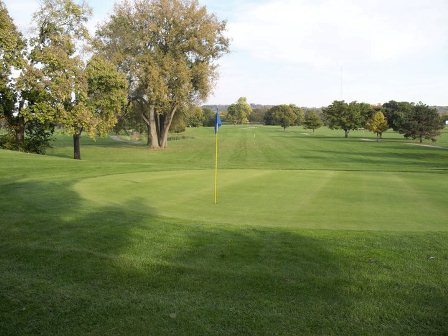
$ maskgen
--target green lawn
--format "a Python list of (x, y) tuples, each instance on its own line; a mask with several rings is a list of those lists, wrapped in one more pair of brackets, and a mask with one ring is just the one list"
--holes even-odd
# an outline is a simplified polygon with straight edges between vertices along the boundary
[(291, 128), (284, 131), (277, 127), (223, 126), (220, 131), (219, 205), (213, 205), (214, 134), (211, 128), (189, 129), (164, 151), (149, 151), (142, 145), (119, 142), (110, 139), (82, 140), (82, 162), (71, 160), (72, 150), (70, 138), (61, 136), (46, 156), (0, 151), (0, 335), (447, 335), (448, 328), (448, 133), (444, 133), (434, 148), (418, 146), (392, 132), (385, 133), (383, 141), (376, 143), (371, 132), (357, 131), (345, 140), (341, 131), (317, 130), (314, 134), (301, 128)]

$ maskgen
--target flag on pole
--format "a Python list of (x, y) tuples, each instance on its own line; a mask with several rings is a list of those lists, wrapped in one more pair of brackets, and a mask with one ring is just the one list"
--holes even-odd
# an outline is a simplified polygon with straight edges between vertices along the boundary
[(216, 135), (220, 126), (221, 127), (222, 124), (219, 113), (218, 111), (216, 114), (214, 126), (214, 131)]
[(219, 113), (217, 110), (216, 114), (214, 126), (215, 138), (215, 170), (214, 189), (214, 203), (217, 204), (217, 185), (218, 165), (218, 132), (219, 128), (222, 124)]

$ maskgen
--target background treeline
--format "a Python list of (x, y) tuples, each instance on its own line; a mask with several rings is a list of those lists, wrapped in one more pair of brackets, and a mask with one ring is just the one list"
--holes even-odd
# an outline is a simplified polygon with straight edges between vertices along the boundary
[[(300, 125), (307, 129), (315, 130), (324, 125), (332, 129), (340, 129), (344, 131), (344, 136), (348, 138), (350, 131), (360, 129), (367, 129), (376, 134), (378, 139), (382, 137), (382, 133), (388, 129), (392, 129), (408, 138), (417, 139), (421, 142), (425, 139), (435, 141), (441, 130), (445, 125), (448, 119), (448, 115), (442, 108), (431, 107), (422, 103), (399, 102), (392, 100), (381, 105), (373, 105), (355, 101), (348, 103), (344, 101), (335, 101), (327, 107), (313, 108), (299, 107), (293, 104), (286, 104), (274, 106), (258, 106), (254, 109), (243, 96), (234, 104), (228, 106), (226, 111), (221, 112), (222, 120), (235, 124), (240, 124), (248, 122), (261, 123), (268, 125), (278, 125), (284, 128)], [(224, 107), (220, 105), (217, 110)]]

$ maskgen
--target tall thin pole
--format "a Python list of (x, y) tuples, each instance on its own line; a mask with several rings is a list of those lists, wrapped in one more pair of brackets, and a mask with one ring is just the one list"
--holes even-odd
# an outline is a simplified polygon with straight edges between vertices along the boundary
[(218, 130), (215, 135), (215, 170), (214, 189), (214, 203), (217, 204), (217, 186), (218, 168)]
[(343, 66), (341, 66), (340, 69), (340, 97), (341, 95), (340, 100), (343, 100)]

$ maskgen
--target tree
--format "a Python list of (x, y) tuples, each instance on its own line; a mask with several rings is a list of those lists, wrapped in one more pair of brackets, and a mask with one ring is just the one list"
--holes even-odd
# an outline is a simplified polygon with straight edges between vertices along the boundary
[(39, 71), (31, 61), (26, 41), (18, 31), (1, 0), (0, 2), (0, 115), (0, 119), (4, 119), (8, 131), (7, 135), (2, 137), (1, 146), (8, 149), (39, 153), (44, 153), (52, 138), (54, 126), (44, 114), (39, 114), (39, 118), (35, 118), (34, 110), (44, 110), (50, 95), (45, 90), (45, 80), (36, 80), (34, 75)]
[(89, 41), (89, 36), (86, 24), (91, 11), (85, 4), (79, 6), (71, 0), (43, 0), (40, 9), (35, 13), (34, 18), (38, 28), (38, 35), (34, 38), (31, 56), (32, 61), (39, 66), (35, 74), (36, 81), (45, 82), (45, 91), (50, 93), (50, 100), (46, 102), (45, 109), (33, 110), (34, 116), (45, 115), (52, 115), (53, 120), (64, 125), (64, 131), (73, 136), (74, 154), (74, 159), (80, 159), (80, 138), (83, 131), (93, 138), (98, 134), (103, 135), (113, 127), (117, 121), (117, 116), (122, 110), (126, 100), (127, 83), (125, 77), (117, 71), (116, 67), (110, 62), (98, 56), (93, 56), (87, 64), (82, 56), (83, 51)]
[(343, 101), (334, 101), (332, 104), (322, 110), (325, 120), (330, 129), (340, 129), (344, 130), (345, 138), (347, 138), (350, 130), (355, 130), (362, 126), (362, 113), (365, 109), (365, 106), (360, 104), (356, 102), (352, 102), (349, 104)]
[(433, 141), (436, 141), (435, 137), (439, 135), (443, 125), (442, 120), (435, 108), (432, 108), (420, 102), (420, 103), (414, 106), (404, 117), (401, 123), (399, 131), (402, 134), (407, 138), (418, 139), (422, 143), (423, 139), (429, 139)]
[(295, 122), (294, 125), (299, 126), (303, 124), (304, 120), (304, 113), (303, 109), (299, 107), (294, 104), (290, 104), (289, 106), (290, 106), (292, 110), (296, 115), (297, 117)]
[(237, 124), (247, 123), (248, 121), (249, 115), (251, 114), (252, 110), (251, 106), (247, 103), (247, 101), (246, 97), (240, 97), (236, 103), (230, 105), (227, 110), (227, 118), (229, 122), (231, 122), (236, 125)]
[(198, 106), (191, 106), (191, 107), (187, 109), (185, 117), (186, 119), (186, 126), (191, 127), (199, 127), (203, 125), (204, 119), (204, 113), (202, 108)]
[(278, 105), (269, 109), (266, 113), (265, 119), (269, 124), (274, 125), (280, 125), (284, 130), (288, 127), (295, 125), (298, 117), (297, 110), (295, 110), (293, 105)]
[(382, 133), (389, 128), (387, 121), (384, 115), (381, 111), (379, 111), (374, 114), (371, 119), (368, 120), (366, 124), (366, 128), (371, 131), (377, 134), (377, 142), (381, 137), (382, 139)]
[(305, 129), (312, 129), (314, 134), (315, 129), (316, 129), (320, 128), (323, 124), (322, 120), (316, 112), (312, 110), (305, 111), (305, 115), (303, 125)]
[(385, 117), (390, 127), (395, 131), (399, 132), (402, 123), (405, 117), (409, 112), (413, 110), (414, 104), (407, 102), (397, 102), (392, 100), (382, 105), (382, 110)]
[(214, 112), (211, 108), (205, 107), (201, 110), (203, 110), (203, 116), (204, 114), (203, 122), (203, 126), (206, 127), (213, 127), (215, 123), (216, 116), (216, 112)]
[(197, 0), (136, 0), (117, 4), (113, 14), (109, 19), (97, 32), (96, 48), (122, 70), (126, 74), (129, 85), (128, 98), (139, 107), (140, 113), (148, 131), (148, 143), (151, 148), (166, 148), (169, 129), (175, 115), (187, 106), (198, 104), (206, 99), (211, 91), (217, 73), (215, 61), (228, 51), (229, 40), (223, 35), (227, 23), (217, 20), (215, 15), (208, 13), (206, 7), (200, 6)]
[(19, 69), (24, 66), (24, 60), (23, 53), (25, 46), (25, 42), (22, 36), (19, 32), (8, 12), (4, 3), (0, 0), (0, 118), (6, 120), (7, 128), (15, 134), (15, 141), (19, 147), (24, 147), (25, 122), (22, 116), (17, 115), (17, 94), (14, 80), (12, 78), (13, 69)]

